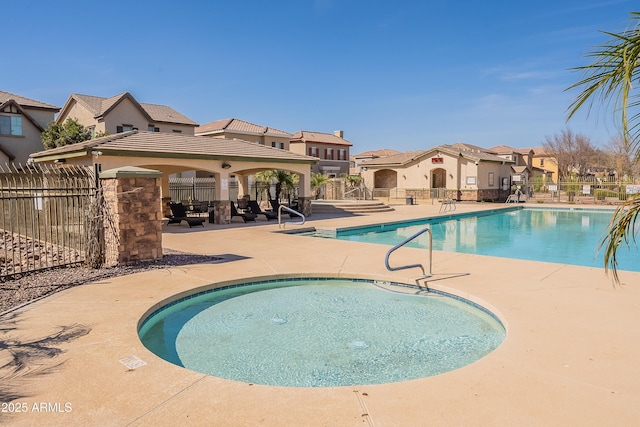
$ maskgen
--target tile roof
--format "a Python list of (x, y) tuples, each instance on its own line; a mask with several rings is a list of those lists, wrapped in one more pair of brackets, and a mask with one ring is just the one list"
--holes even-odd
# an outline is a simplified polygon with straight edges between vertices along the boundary
[(300, 142), (307, 143), (311, 142), (350, 146), (352, 145), (349, 141), (345, 139), (332, 134), (318, 132), (302, 131), (296, 131), (293, 135), (291, 143), (295, 143)]
[(121, 155), (128, 152), (132, 155), (142, 155), (147, 154), (154, 157), (174, 157), (183, 158), (188, 157), (254, 159), (301, 163), (316, 163), (316, 158), (254, 143), (235, 139), (214, 138), (201, 136), (194, 136), (170, 133), (139, 131), (130, 131), (102, 137), (82, 142), (39, 152), (31, 155), (35, 160), (51, 158), (57, 156), (62, 157), (74, 153), (86, 152), (90, 150), (101, 150), (105, 156), (111, 153), (117, 153)]
[(17, 95), (4, 91), (0, 91), (0, 103), (3, 103), (11, 99), (13, 99), (18, 104), (22, 106), (27, 107), (42, 109), (46, 109), (50, 110), (59, 111), (61, 107), (57, 107), (49, 104)]
[(121, 101), (126, 98), (130, 99), (134, 104), (138, 105), (151, 121), (177, 124), (181, 124), (197, 126), (199, 124), (170, 107), (162, 105), (143, 103), (137, 102), (133, 96), (127, 92), (108, 98), (78, 94), (72, 94), (70, 98), (75, 100), (89, 110), (96, 118), (105, 115)]
[(516, 148), (504, 145), (499, 145), (486, 150), (487, 152), (497, 154), (507, 154), (516, 153), (520, 154), (527, 155), (534, 149), (530, 148)]
[(518, 148), (514, 149), (515, 152), (520, 154), (527, 155), (532, 151), (533, 151), (533, 148), (526, 147), (524, 148)]
[(527, 166), (515, 166), (516, 165), (512, 166), (512, 170), (513, 169), (515, 173), (522, 173), (526, 171), (528, 169)]
[(393, 155), (370, 160), (362, 162), (360, 166), (386, 165), (384, 166), (395, 165), (402, 165), (414, 160), (422, 156), (428, 152), (425, 150), (418, 150), (416, 151), (411, 151), (400, 153)]
[(215, 121), (200, 126), (195, 129), (195, 135), (201, 135), (215, 133), (221, 133), (225, 131), (229, 132), (251, 134), (269, 135), (273, 136), (292, 137), (290, 133), (273, 128), (259, 125), (235, 118), (228, 118)]
[(548, 152), (548, 151), (546, 148), (542, 147), (536, 147), (534, 148), (533, 149), (534, 153), (534, 157), (543, 156), (551, 156), (552, 154)]
[(482, 147), (470, 144), (467, 144), (458, 142), (450, 145), (443, 145), (446, 147), (450, 147), (455, 150), (463, 151), (478, 152), (487, 152), (488, 150)]
[[(431, 153), (436, 152), (445, 153), (452, 156), (460, 156), (475, 161), (486, 161), (515, 163), (484, 151), (477, 151), (481, 147), (465, 144), (456, 143), (452, 145), (442, 145), (433, 147), (428, 150), (411, 151), (387, 157), (383, 157), (363, 162), (360, 166), (397, 166), (404, 165), (412, 161)], [(468, 148), (473, 147), (473, 150)]]
[(380, 150), (367, 151), (357, 154), (354, 155), (355, 158), (369, 158), (386, 157), (398, 154), (400, 154), (400, 152), (396, 150), (390, 149), (378, 149)]
[(487, 150), (478, 146), (467, 144), (456, 143), (451, 145), (442, 145), (435, 148), (445, 152), (449, 152), (451, 154), (461, 155), (466, 158), (476, 161), (484, 160), (485, 161), (491, 161), (513, 163), (514, 162), (498, 156), (494, 154), (487, 152)]
[(512, 147), (504, 145), (497, 145), (499, 146), (492, 147), (486, 150), (488, 152), (498, 154), (503, 154), (512, 153), (516, 150)]

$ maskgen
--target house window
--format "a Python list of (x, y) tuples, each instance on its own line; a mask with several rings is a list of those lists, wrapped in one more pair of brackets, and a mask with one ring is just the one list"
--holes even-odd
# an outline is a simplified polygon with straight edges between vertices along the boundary
[(325, 159), (328, 160), (334, 160), (333, 153), (333, 149), (325, 149)]
[(173, 129), (172, 132), (175, 133), (182, 133), (182, 130)]
[(148, 131), (151, 132), (160, 132), (159, 127), (155, 127), (154, 125), (150, 124), (148, 126)]
[(273, 141), (272, 143), (272, 147), (282, 149), (284, 149), (284, 143), (282, 142), (277, 142)]
[(544, 167), (544, 159), (540, 159), (540, 167)]
[(128, 124), (124, 124), (120, 126), (117, 126), (116, 132), (118, 133), (125, 132), (135, 130), (137, 129), (133, 127), (133, 125)]
[(338, 156), (339, 157), (338, 160), (347, 160), (346, 150), (344, 149), (340, 149), (338, 153), (339, 153)]
[(308, 155), (314, 157), (319, 157), (318, 150), (318, 148), (316, 147), (309, 147), (308, 150)]
[(488, 185), (491, 187), (493, 187), (495, 184), (494, 180), (495, 182), (494, 174), (493, 172), (489, 172), (488, 177)]
[(0, 115), (0, 134), (4, 135), (21, 136), (23, 135), (22, 130), (22, 117), (16, 116), (10, 116)]

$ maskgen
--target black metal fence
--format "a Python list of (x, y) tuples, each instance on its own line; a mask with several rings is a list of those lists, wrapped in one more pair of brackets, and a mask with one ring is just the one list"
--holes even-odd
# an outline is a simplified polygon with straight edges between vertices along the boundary
[(96, 194), (96, 182), (93, 169), (85, 167), (69, 167), (22, 165), (7, 165), (0, 168), (0, 280), (19, 274), (54, 267), (81, 263), (85, 261), (88, 237), (87, 224), (91, 204)]
[(194, 201), (211, 202), (215, 200), (215, 179), (206, 177), (202, 178), (197, 178), (170, 178), (169, 182), (170, 196), (172, 201), (177, 202), (190, 202)]
[(538, 199), (545, 196), (560, 201), (576, 202), (581, 201), (583, 202), (613, 204), (622, 203), (632, 194), (640, 193), (640, 181), (632, 180), (608, 180), (595, 177), (581, 177), (560, 180), (557, 184), (550, 183), (543, 185), (534, 184), (534, 197)]

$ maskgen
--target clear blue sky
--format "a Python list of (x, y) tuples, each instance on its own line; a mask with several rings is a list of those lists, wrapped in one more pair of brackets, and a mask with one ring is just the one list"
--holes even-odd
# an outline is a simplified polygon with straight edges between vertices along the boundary
[(8, 1), (2, 7), (3, 60), (0, 69), (0, 89), (62, 107), (71, 93), (109, 97), (129, 90), (139, 102), (168, 105), (201, 124), (220, 119), (234, 117), (291, 132), (299, 130), (331, 132), (340, 128), (354, 145), (352, 153), (384, 148), (406, 151), (459, 142), (487, 147), (502, 144), (518, 147), (539, 147), (547, 136), (558, 134), (565, 128), (589, 136), (596, 145), (603, 145), (618, 131), (611, 115), (596, 109), (587, 120), (585, 113), (566, 123), (566, 110), (577, 93), (564, 90), (581, 77), (570, 68), (588, 63), (585, 53), (608, 39), (600, 30), (619, 32), (625, 28), (631, 11), (640, 9), (632, 0), (444, 1), (309, 0), (143, 1), (23, 1)]

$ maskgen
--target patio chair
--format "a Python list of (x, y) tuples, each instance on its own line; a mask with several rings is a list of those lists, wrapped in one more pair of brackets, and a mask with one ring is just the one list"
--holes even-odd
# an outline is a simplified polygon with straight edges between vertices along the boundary
[[(278, 201), (276, 200), (270, 200), (270, 203), (274, 212), (276, 213), (276, 219), (277, 217), (280, 205)], [(297, 215), (285, 210), (284, 212), (283, 210), (283, 215), (287, 215), (291, 218), (299, 216)], [(297, 203), (293, 205), (290, 208), (297, 211), (298, 205)]]
[(239, 213), (233, 201), (231, 201), (231, 221), (234, 221), (234, 217), (236, 219), (242, 219), (243, 222), (254, 221), (255, 223), (255, 219), (257, 215), (252, 213)]
[(248, 201), (248, 207), (250, 210), (252, 214), (261, 215), (263, 215), (266, 219), (267, 220), (275, 219), (279, 218), (277, 212), (271, 211), (263, 211), (260, 207), (257, 201), (253, 200), (249, 200), (251, 201)]
[(171, 202), (169, 205), (173, 216), (168, 217), (169, 219), (167, 225), (172, 224), (179, 224), (183, 221), (187, 222), (190, 228), (196, 225), (200, 225), (204, 227), (204, 222), (206, 218), (196, 217), (191, 217), (187, 216), (186, 207), (181, 203), (175, 203)]

